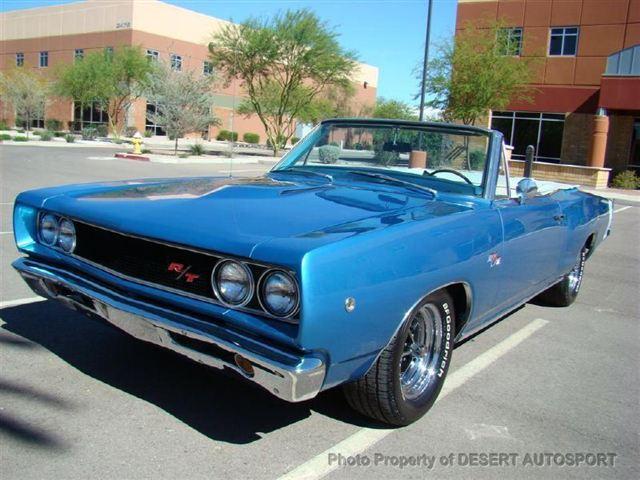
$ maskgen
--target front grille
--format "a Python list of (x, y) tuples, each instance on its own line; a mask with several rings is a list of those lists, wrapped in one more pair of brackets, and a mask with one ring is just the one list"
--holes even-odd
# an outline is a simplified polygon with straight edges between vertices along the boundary
[[(75, 222), (77, 241), (74, 255), (129, 278), (184, 292), (211, 300), (217, 301), (210, 282), (211, 273), (216, 263), (221, 259), (223, 255), (198, 252), (137, 237), (133, 237), (79, 222)], [(248, 264), (256, 282), (268, 267), (252, 264)], [(245, 308), (262, 311), (255, 292), (254, 296)], [(170, 269), (171, 264), (183, 265), (182, 271), (189, 267), (184, 275)], [(186, 281), (190, 278), (191, 282)]]

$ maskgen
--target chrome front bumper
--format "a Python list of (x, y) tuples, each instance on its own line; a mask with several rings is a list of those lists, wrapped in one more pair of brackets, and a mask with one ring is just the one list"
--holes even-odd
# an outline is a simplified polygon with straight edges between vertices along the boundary
[[(326, 367), (322, 358), (309, 355), (298, 355), (285, 351), (195, 317), (124, 296), (116, 291), (65, 270), (26, 258), (20, 258), (12, 264), (34, 292), (42, 296), (60, 301), (67, 306), (77, 310), (87, 311), (98, 316), (136, 338), (167, 348), (205, 365), (219, 369), (228, 368), (258, 384), (277, 397), (292, 402), (303, 401), (315, 397), (321, 389), (324, 380)], [(249, 361), (253, 371), (252, 376), (236, 364), (237, 355)]]

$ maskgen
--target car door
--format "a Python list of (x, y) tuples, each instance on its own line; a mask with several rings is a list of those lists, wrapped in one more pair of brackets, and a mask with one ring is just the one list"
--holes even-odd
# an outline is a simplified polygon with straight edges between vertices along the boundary
[(513, 198), (496, 199), (494, 205), (501, 217), (503, 229), (503, 242), (500, 252), (500, 264), (503, 282), (496, 293), (496, 304), (504, 307), (528, 298), (537, 293), (545, 286), (560, 276), (560, 258), (565, 239), (566, 231), (564, 216), (558, 202), (550, 195), (538, 194), (523, 201)]

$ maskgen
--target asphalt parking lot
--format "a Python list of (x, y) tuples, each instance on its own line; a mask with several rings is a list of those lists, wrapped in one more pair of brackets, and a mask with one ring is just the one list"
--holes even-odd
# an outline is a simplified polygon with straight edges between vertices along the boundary
[[(110, 156), (109, 150), (0, 146), (0, 478), (271, 478), (497, 478), (640, 478), (640, 307), (640, 206), (617, 207), (611, 236), (589, 260), (580, 296), (572, 308), (554, 309), (529, 304), (457, 348), (441, 398), (427, 416), (409, 427), (395, 430), (379, 428), (348, 410), (339, 390), (326, 392), (308, 403), (287, 404), (262, 391), (103, 326), (50, 301), (38, 301), (9, 266), (18, 255), (11, 232), (12, 201), (21, 190), (49, 185), (129, 178), (228, 174), (226, 166), (153, 164), (122, 160), (91, 160), (87, 158)], [(567, 466), (567, 454), (604, 454), (605, 464)], [(501, 465), (475, 465), (474, 454), (503, 453)], [(234, 169), (237, 175), (257, 175), (266, 167), (247, 165)], [(415, 464), (401, 468), (402, 457)]]

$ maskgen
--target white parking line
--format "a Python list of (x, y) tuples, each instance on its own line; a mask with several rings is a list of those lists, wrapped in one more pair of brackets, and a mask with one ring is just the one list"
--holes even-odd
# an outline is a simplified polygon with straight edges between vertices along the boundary
[(633, 208), (630, 206), (625, 206), (620, 208), (619, 208), (613, 211), (614, 215), (616, 213), (618, 213), (628, 209)]
[(36, 302), (45, 301), (46, 298), (38, 296), (34, 296), (36, 297), (31, 297), (0, 302), (0, 309), (13, 307), (17, 306)]
[[(392, 429), (387, 430), (364, 428), (354, 434), (289, 472), (280, 477), (279, 480), (316, 480), (322, 478), (338, 467), (338, 462), (328, 463), (328, 453), (339, 453), (345, 456), (353, 456), (363, 452), (396, 430)], [(504, 340), (447, 376), (445, 383), (440, 393), (436, 403), (455, 390), (471, 378), (479, 373), (503, 356), (549, 322), (542, 319), (536, 319)]]

